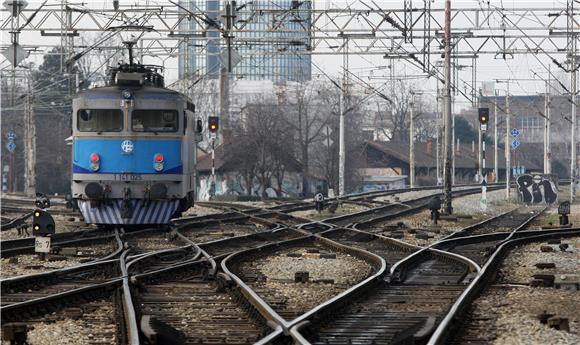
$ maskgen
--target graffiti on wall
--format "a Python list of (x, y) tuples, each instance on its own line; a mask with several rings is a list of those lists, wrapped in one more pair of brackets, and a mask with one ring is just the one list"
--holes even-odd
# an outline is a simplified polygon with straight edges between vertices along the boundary
[(552, 204), (558, 200), (558, 191), (557, 187), (549, 175), (535, 174), (525, 174), (517, 177), (516, 182), (518, 191), (524, 203), (533, 204), (541, 203)]

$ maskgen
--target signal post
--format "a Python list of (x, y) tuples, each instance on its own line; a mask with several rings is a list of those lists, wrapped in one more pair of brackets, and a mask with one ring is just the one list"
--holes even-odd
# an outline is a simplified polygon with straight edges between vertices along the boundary
[(490, 115), (489, 114), (489, 108), (478, 108), (478, 117), (480, 124), (480, 151), (481, 149), (480, 155), (479, 177), (481, 178), (481, 186), (482, 190), (481, 192), (480, 207), (484, 212), (487, 208), (487, 200), (486, 191), (487, 181), (485, 147), (485, 133), (486, 133)]
[(217, 133), (219, 129), (219, 117), (215, 116), (209, 116), (208, 119), (208, 129), (210, 133), (210, 137), (212, 150), (211, 149), (212, 161), (211, 176), (210, 189), (209, 193), (212, 198), (215, 194), (216, 183), (215, 166), (215, 142), (217, 138)]

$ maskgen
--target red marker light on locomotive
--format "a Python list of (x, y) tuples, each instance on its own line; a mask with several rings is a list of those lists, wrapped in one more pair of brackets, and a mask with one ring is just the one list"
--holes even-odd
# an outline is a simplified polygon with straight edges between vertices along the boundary
[(92, 153), (89, 158), (91, 163), (90, 166), (93, 171), (95, 171), (99, 170), (100, 166), (100, 158), (99, 154), (95, 153)]
[(164, 168), (164, 163), (163, 165), (164, 158), (162, 154), (160, 153), (158, 153), (154, 155), (154, 168), (157, 172), (161, 172)]

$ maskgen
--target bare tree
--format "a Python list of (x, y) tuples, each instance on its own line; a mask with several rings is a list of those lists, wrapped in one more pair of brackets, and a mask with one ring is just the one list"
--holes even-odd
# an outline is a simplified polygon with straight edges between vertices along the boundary
[[(108, 45), (120, 47), (116, 50), (96, 48), (88, 52), (75, 63), (84, 78), (80, 80), (79, 88), (85, 89), (93, 85), (101, 86), (106, 84), (108, 78), (107, 69), (111, 66), (116, 66), (124, 59), (125, 50), (119, 37), (115, 36), (108, 39)], [(94, 35), (88, 34), (79, 37), (80, 45), (86, 47), (90, 47), (102, 39), (99, 35)]]
[(417, 124), (421, 124), (420, 120), (423, 115), (424, 103), (424, 97), (417, 95), (413, 96), (413, 90), (417, 90), (417, 86), (402, 79), (398, 79), (394, 82), (392, 98), (392, 103), (388, 103), (382, 99), (377, 98), (376, 102), (377, 112), (377, 125), (382, 131), (384, 136), (390, 140), (407, 142), (409, 138), (410, 117), (411, 103), (414, 102), (414, 118)]
[(285, 114), (278, 106), (270, 101), (263, 100), (258, 103), (248, 104), (244, 109), (244, 117), (240, 124), (232, 127), (232, 137), (234, 141), (230, 144), (232, 157), (235, 163), (236, 169), (243, 177), (248, 193), (252, 191), (254, 179), (258, 181), (261, 197), (267, 197), (266, 190), (272, 186), (272, 177), (276, 178), (277, 184), (275, 188), (279, 196), (283, 194), (282, 185), (287, 169), (294, 159), (292, 140), (294, 134), (292, 129), (284, 119)]
[[(332, 132), (327, 143), (333, 142), (331, 145), (314, 145), (313, 151), (314, 163), (314, 168), (329, 182), (329, 187), (337, 190), (338, 184), (338, 168), (339, 122), (340, 117), (339, 108), (339, 103), (340, 91), (334, 84), (328, 83), (321, 87), (320, 86), (318, 95), (323, 105), (323, 113), (326, 118), (327, 125), (331, 128)], [(345, 165), (346, 190), (352, 191), (355, 190), (360, 180), (359, 170), (362, 165), (363, 154), (365, 138), (362, 129), (362, 125), (364, 114), (361, 107), (365, 99), (350, 93), (346, 99), (345, 127), (346, 167)]]
[(287, 91), (293, 95), (284, 96), (285, 103), (290, 105), (289, 111), (284, 118), (286, 122), (292, 129), (296, 135), (295, 140), (302, 167), (301, 175), (302, 179), (302, 194), (306, 197), (309, 193), (308, 179), (310, 164), (310, 154), (311, 146), (323, 140), (323, 130), (328, 123), (328, 117), (322, 108), (326, 105), (319, 101), (320, 85), (315, 83), (304, 84), (297, 84)]

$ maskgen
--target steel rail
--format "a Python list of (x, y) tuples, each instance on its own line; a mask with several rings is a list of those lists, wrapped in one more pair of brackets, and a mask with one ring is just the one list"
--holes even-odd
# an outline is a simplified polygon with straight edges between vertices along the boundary
[(474, 300), (478, 293), (482, 291), (488, 283), (487, 281), (494, 272), (495, 269), (509, 248), (517, 244), (528, 242), (532, 242), (557, 237), (571, 237), (580, 235), (580, 228), (561, 230), (545, 234), (513, 239), (506, 239), (495, 251), (483, 267), (481, 271), (470, 284), (455, 302), (432, 335), (428, 342), (429, 345), (447, 344), (447, 338), (452, 331), (452, 328), (457, 327), (461, 321), (461, 317), (468, 308), (470, 303)]
[[(291, 327), (314, 314), (326, 309), (336, 301), (344, 299), (352, 293), (381, 277), (386, 272), (386, 263), (384, 259), (372, 253), (356, 248), (344, 245), (339, 243), (317, 235), (308, 236), (279, 242), (260, 247), (233, 253), (223, 260), (221, 264), (222, 269), (237, 285), (248, 300), (251, 301), (265, 318), (275, 323), (281, 327), (285, 335), (289, 335)], [(287, 247), (311, 241), (319, 241), (340, 251), (349, 252), (366, 260), (375, 261), (375, 273), (329, 300), (315, 307), (293, 320), (286, 320), (275, 311), (256, 293), (235, 274), (228, 267), (228, 263), (240, 256), (249, 255), (259, 251), (268, 250), (274, 251), (281, 246)]]
[(21, 216), (15, 218), (7, 222), (0, 225), (1, 231), (5, 231), (10, 230), (17, 227), (22, 224), (29, 218), (33, 215), (33, 212), (29, 212)]
[(19, 311), (25, 310), (29, 313), (42, 313), (48, 310), (56, 309), (57, 302), (61, 302), (67, 304), (72, 303), (83, 296), (89, 294), (105, 289), (119, 287), (122, 283), (122, 278), (117, 278), (101, 283), (93, 284), (79, 288), (69, 290), (62, 292), (20, 302), (1, 307), (0, 310), (3, 319), (2, 324), (7, 319), (21, 320), (20, 316), (16, 315)]
[[(52, 236), (52, 245), (81, 245), (88, 242), (93, 243), (96, 241), (102, 241), (114, 239), (115, 235), (107, 231), (90, 229), (92, 230), (84, 230), (80, 232), (71, 232), (56, 234)], [(0, 244), (1, 248), (0, 257), (4, 258), (24, 253), (33, 251), (35, 241), (35, 237), (27, 237), (27, 238), (3, 241)]]
[[(480, 273), (482, 269), (479, 265), (469, 258), (454, 253), (450, 253), (430, 246), (428, 247), (422, 248), (401, 260), (391, 267), (389, 280), (405, 274), (398, 273), (408, 266), (413, 267), (419, 264), (417, 262), (424, 260), (425, 255), (426, 256), (430, 257), (434, 255), (441, 257), (445, 260), (450, 260), (458, 262), (466, 266), (477, 277)], [(306, 344), (310, 343), (298, 331), (309, 323), (305, 320), (301, 323), (292, 328), (290, 333), (296, 343)], [(527, 219), (510, 233), (505, 235), (506, 237), (513, 234), (522, 228), (541, 213), (540, 212)], [(494, 219), (500, 218), (512, 211), (509, 211), (498, 216), (487, 219), (477, 224), (478, 225), (483, 225)], [(355, 229), (352, 230), (369, 235), (379, 237), (378, 235)], [(339, 229), (333, 229), (321, 234), (322, 236), (326, 233), (330, 234)], [(480, 238), (489, 237), (489, 235), (484, 236), (477, 236)], [(394, 239), (389, 239), (401, 243), (405, 243)], [(449, 241), (455, 241), (458, 239), (449, 239)], [(474, 228), (473, 226), (468, 228)], [(417, 245), (415, 248), (419, 248)]]
[(123, 306), (123, 308), (125, 319), (125, 323), (128, 339), (128, 343), (132, 345), (140, 345), (139, 336), (139, 329), (136, 315), (133, 303), (132, 298), (129, 282), (128, 268), (126, 260), (128, 252), (127, 249), (122, 255), (120, 259), (120, 265), (122, 273)]
[[(498, 220), (516, 210), (512, 210), (493, 217), (491, 217), (476, 224), (457, 231), (445, 237), (441, 240), (435, 242), (429, 245), (394, 264), (391, 268), (391, 276), (397, 277), (396, 273), (398, 269), (404, 265), (407, 265), (406, 261), (415, 259), (415, 257), (422, 255), (426, 252), (434, 249), (441, 253), (447, 252), (457, 258), (460, 258), (467, 263), (476, 269), (477, 273), (481, 271), (481, 267), (472, 260), (464, 256), (433, 248), (439, 246), (443, 243), (449, 243), (454, 242), (461, 243), (465, 241), (473, 241), (474, 238), (477, 239), (482, 238), (478, 236), (474, 237), (465, 237), (456, 238), (456, 241), (453, 240), (455, 235), (458, 234), (464, 233), (466, 229), (472, 230), (478, 227), (480, 227), (492, 221)], [(511, 231), (504, 241), (506, 241), (513, 236), (513, 234), (526, 226), (534, 219), (544, 212), (547, 207), (546, 206), (543, 210), (529, 217), (522, 223), (521, 223)]]

